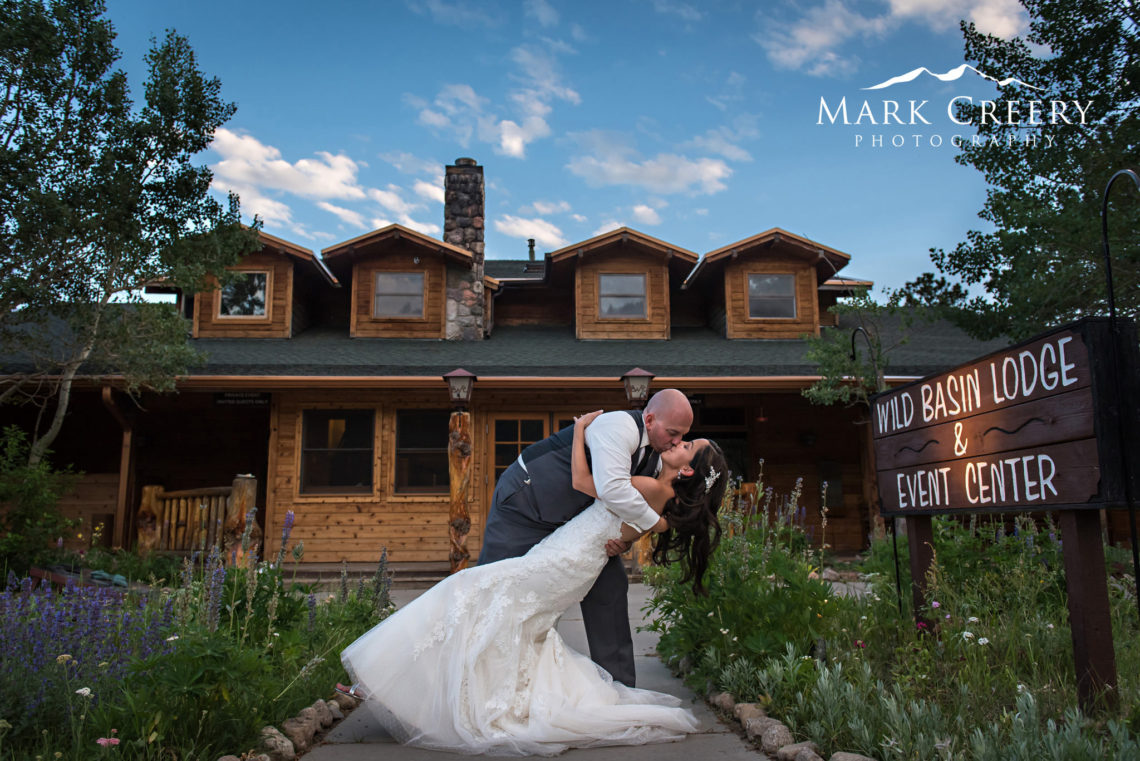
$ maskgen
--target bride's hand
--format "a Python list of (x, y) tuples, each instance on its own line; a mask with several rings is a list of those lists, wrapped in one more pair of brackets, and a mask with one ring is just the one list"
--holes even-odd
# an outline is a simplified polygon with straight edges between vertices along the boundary
[(599, 415), (603, 414), (603, 410), (599, 409), (582, 415), (574, 417), (574, 424), (576, 429), (581, 429), (583, 432)]

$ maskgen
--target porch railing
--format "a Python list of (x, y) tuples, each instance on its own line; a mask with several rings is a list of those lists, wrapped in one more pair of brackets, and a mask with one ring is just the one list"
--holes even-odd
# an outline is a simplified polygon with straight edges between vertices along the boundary
[[(258, 481), (252, 476), (239, 475), (227, 486), (168, 491), (161, 485), (143, 485), (137, 525), (140, 552), (159, 551), (186, 553), (196, 550), (206, 552), (217, 546), (227, 561), (238, 560), (243, 554), (240, 544), (247, 513), (254, 504)], [(254, 548), (260, 543), (260, 532), (254, 523)]]

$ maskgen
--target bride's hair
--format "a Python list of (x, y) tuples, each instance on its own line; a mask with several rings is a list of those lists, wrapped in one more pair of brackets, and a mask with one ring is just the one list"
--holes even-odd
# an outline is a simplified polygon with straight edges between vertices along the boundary
[(662, 564), (680, 560), (682, 569), (682, 583), (692, 581), (694, 593), (707, 596), (703, 581), (710, 557), (720, 540), (721, 530), (717, 515), (724, 496), (728, 475), (724, 455), (719, 445), (710, 440), (708, 445), (697, 452), (690, 464), (694, 472), (691, 476), (678, 476), (673, 482), (674, 496), (665, 505), (662, 514), (668, 521), (669, 529), (657, 535), (653, 556), (653, 563)]

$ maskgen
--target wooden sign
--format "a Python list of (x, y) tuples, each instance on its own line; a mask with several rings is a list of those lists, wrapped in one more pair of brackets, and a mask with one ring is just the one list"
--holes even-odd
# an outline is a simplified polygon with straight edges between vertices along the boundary
[(215, 406), (236, 407), (269, 407), (271, 399), (271, 394), (266, 392), (249, 392), (227, 391), (227, 392), (214, 392), (214, 400)]
[[(1125, 507), (1123, 488), (1124, 469), (1118, 446), (1119, 426), (1136, 428), (1135, 411), (1117, 397), (1111, 366), (1111, 337), (1107, 321), (1090, 317), (942, 373), (872, 397), (872, 421), (876, 471), (884, 516), (957, 512), (1076, 509)], [(1123, 355), (1135, 369), (1134, 346)]]

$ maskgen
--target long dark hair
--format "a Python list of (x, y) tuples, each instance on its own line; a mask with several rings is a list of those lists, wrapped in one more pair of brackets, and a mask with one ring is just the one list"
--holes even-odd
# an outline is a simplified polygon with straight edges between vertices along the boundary
[[(674, 497), (667, 502), (661, 514), (667, 519), (670, 529), (658, 534), (652, 558), (656, 565), (679, 561), (683, 571), (682, 583), (692, 581), (694, 594), (708, 595), (702, 581), (712, 553), (720, 541), (721, 531), (717, 514), (723, 499), (728, 478), (727, 468), (723, 452), (717, 444), (710, 440), (708, 445), (695, 454), (690, 465), (694, 472), (691, 476), (679, 476), (673, 481)], [(708, 482), (714, 470), (717, 477)]]

